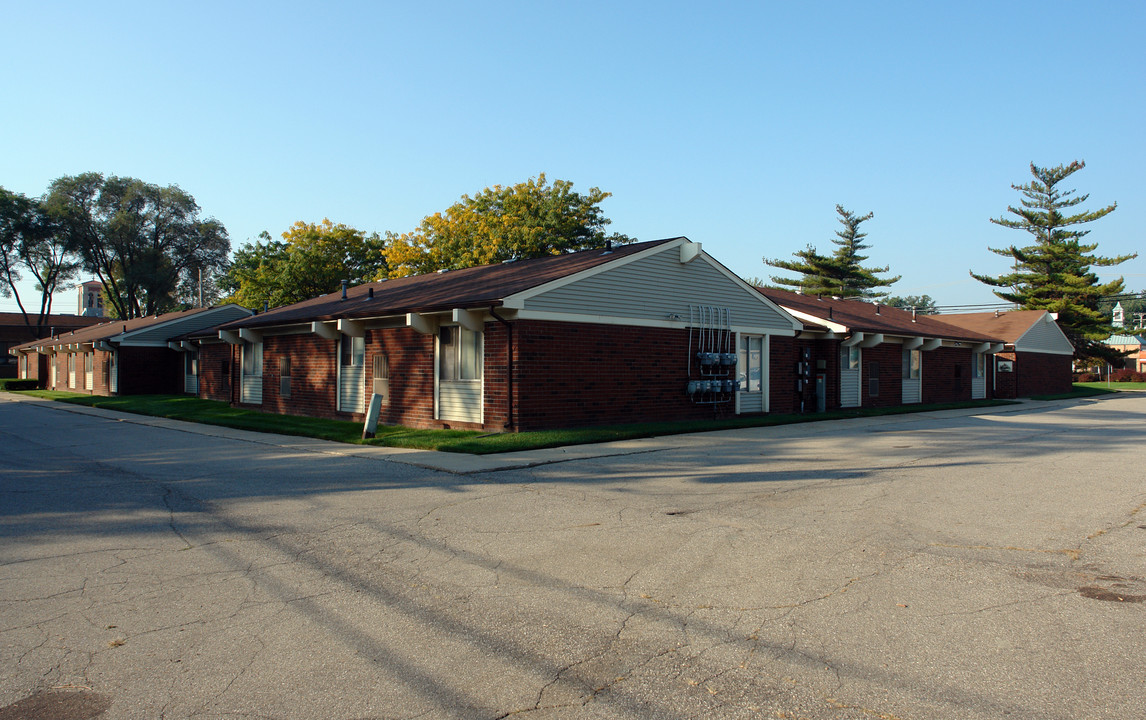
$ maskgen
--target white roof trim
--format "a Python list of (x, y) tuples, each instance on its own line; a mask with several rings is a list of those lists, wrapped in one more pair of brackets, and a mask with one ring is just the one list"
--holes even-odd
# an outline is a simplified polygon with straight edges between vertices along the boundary
[[(537, 320), (579, 323), (679, 329), (685, 330), (690, 327), (686, 320), (656, 320), (644, 318), (565, 313), (548, 311), (520, 310), (511, 320)], [(759, 326), (738, 324), (734, 323), (731, 328), (733, 332), (790, 337), (795, 337), (799, 333), (795, 330), (764, 328)]]
[[(785, 306), (781, 306), (784, 311), (793, 316), (802, 320), (806, 320), (814, 324), (823, 326), (835, 333), (846, 333), (848, 330), (848, 326), (829, 320), (823, 319), (805, 312), (798, 311)], [(817, 330), (813, 329), (811, 331), (815, 332)]]
[[(686, 237), (679, 237), (660, 244), (637, 253), (584, 270), (503, 298), (502, 306), (508, 309), (523, 310), (528, 299), (536, 296), (652, 256), (660, 253), (672, 251), (687, 245), (696, 245), (699, 249), (700, 243), (694, 243)], [(755, 288), (730, 271), (701, 248), (693, 261), (702, 260), (732, 281), (761, 304), (788, 320), (794, 334), (803, 329), (803, 324), (782, 308), (763, 295)], [(625, 319), (623, 322), (610, 324), (631, 324), (642, 325), (646, 323)], [(593, 320), (589, 322), (603, 322), (600, 320)], [(603, 316), (584, 316), (594, 318)]]

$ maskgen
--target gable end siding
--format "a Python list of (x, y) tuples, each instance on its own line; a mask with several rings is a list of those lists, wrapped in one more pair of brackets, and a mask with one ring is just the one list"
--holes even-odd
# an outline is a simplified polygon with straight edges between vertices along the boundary
[(200, 313), (168, 323), (160, 323), (155, 327), (127, 333), (125, 337), (126, 343), (130, 345), (164, 345), (173, 338), (194, 333), (228, 322), (249, 316), (250, 312), (238, 306), (220, 308)]
[(733, 325), (793, 334), (792, 323), (784, 314), (769, 307), (752, 291), (738, 286), (701, 256), (689, 264), (680, 264), (675, 246), (670, 250), (602, 272), (524, 300), (524, 310), (606, 316), (664, 321), (673, 313), (688, 321), (690, 304), (730, 308)]
[(1073, 348), (1057, 324), (1042, 319), (1037, 322), (1021, 336), (1015, 344), (1017, 351), (1055, 354), (1073, 355)]

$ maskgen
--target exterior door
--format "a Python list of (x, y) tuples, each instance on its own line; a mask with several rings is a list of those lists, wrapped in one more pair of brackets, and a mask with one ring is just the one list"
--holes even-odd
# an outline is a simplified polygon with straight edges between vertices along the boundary
[(859, 407), (861, 403), (861, 348), (853, 346), (841, 347), (840, 374), (841, 407)]

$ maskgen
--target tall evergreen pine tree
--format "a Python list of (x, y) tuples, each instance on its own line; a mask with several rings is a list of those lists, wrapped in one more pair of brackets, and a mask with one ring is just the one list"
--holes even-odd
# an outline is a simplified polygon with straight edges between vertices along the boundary
[(972, 277), (995, 288), (1007, 288), (993, 291), (995, 295), (1024, 309), (1039, 309), (1058, 314), (1058, 323), (1074, 345), (1076, 357), (1118, 358), (1119, 354), (1101, 343), (1113, 332), (1109, 317), (1099, 309), (1102, 297), (1121, 293), (1124, 288), (1123, 278), (1102, 284), (1091, 268), (1113, 266), (1133, 258), (1137, 254), (1109, 257), (1092, 255), (1098, 244), (1080, 242), (1090, 231), (1079, 226), (1102, 218), (1115, 210), (1116, 203), (1094, 210), (1071, 213), (1071, 209), (1086, 201), (1089, 195), (1074, 195), (1075, 190), (1060, 190), (1057, 184), (1085, 166), (1084, 161), (1074, 161), (1070, 165), (1044, 168), (1031, 164), (1032, 181), (1024, 185), (1011, 185), (1024, 196), (1019, 207), (1009, 206), (1008, 211), (1013, 217), (992, 218), (991, 222), (1006, 228), (1022, 230), (1034, 236), (1034, 244), (1023, 247), (989, 248), (993, 253), (1013, 259), (1013, 272), (995, 276), (971, 273)]
[(767, 265), (802, 274), (799, 278), (770, 277), (777, 285), (795, 288), (806, 294), (826, 295), (847, 298), (878, 299), (888, 296), (887, 292), (877, 292), (876, 288), (888, 286), (899, 280), (900, 276), (884, 279), (875, 276), (889, 271), (889, 267), (877, 268), (865, 268), (860, 264), (869, 257), (858, 253), (870, 246), (861, 242), (867, 235), (859, 230), (860, 225), (873, 217), (873, 212), (860, 217), (837, 204), (836, 209), (844, 229), (836, 232), (837, 238), (831, 241), (838, 246), (831, 256), (820, 255), (814, 246), (809, 245), (805, 250), (794, 253), (796, 261), (763, 258)]

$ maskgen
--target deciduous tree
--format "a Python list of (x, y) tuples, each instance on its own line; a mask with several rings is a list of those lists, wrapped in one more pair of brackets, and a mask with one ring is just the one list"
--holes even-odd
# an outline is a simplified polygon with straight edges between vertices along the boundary
[(883, 301), (887, 306), (899, 308), (907, 310), (913, 310), (919, 314), (937, 314), (938, 312), (935, 301), (928, 295), (924, 294), (919, 296), (892, 296)]
[(308, 299), (338, 290), (343, 279), (355, 285), (387, 276), (383, 242), (377, 234), (366, 235), (363, 231), (325, 219), (320, 223), (297, 222), (282, 234), (282, 241), (273, 240), (268, 233), (261, 233), (259, 242), (245, 244), (236, 251), (223, 283), (231, 293), (230, 300), (249, 307), (280, 306)]
[(1136, 254), (1108, 257), (1094, 255), (1098, 243), (1082, 243), (1091, 230), (1082, 228), (1116, 210), (1116, 202), (1092, 211), (1073, 210), (1090, 196), (1059, 188), (1061, 182), (1086, 166), (1082, 160), (1046, 169), (1030, 164), (1033, 180), (1023, 185), (1011, 185), (1023, 195), (1018, 207), (1008, 206), (1009, 215), (990, 219), (996, 225), (1029, 233), (1034, 241), (1032, 245), (989, 248), (993, 253), (1013, 260), (1013, 272), (995, 276), (971, 273), (972, 277), (995, 288), (994, 294), (1025, 309), (1040, 309), (1058, 314), (1058, 323), (1075, 346), (1076, 356), (1113, 359), (1117, 354), (1101, 342), (1113, 332), (1109, 316), (1099, 311), (1102, 297), (1121, 293), (1124, 287), (1122, 277), (1103, 284), (1090, 268), (1113, 266), (1133, 258)]
[[(15, 298), (26, 326), (38, 337), (43, 335), (51, 309), (53, 293), (76, 276), (79, 265), (78, 258), (69, 249), (39, 200), (0, 188), (0, 273), (4, 277), (0, 288), (0, 295)], [(24, 270), (28, 272), (36, 279), (36, 289), (40, 291), (39, 310), (31, 317), (25, 307), (17, 286)]]
[(81, 256), (85, 269), (95, 274), (103, 282), (105, 299), (114, 315), (127, 319), (166, 311), (175, 306), (174, 292), (182, 279), (201, 268), (213, 269), (225, 266), (230, 244), (225, 228), (214, 218), (200, 218), (200, 209), (191, 195), (175, 185), (163, 187), (132, 178), (86, 174), (61, 177), (52, 183), (45, 204), (69, 244)]
[(403, 276), (570, 252), (603, 246), (607, 240), (620, 244), (634, 241), (626, 235), (604, 233), (611, 221), (603, 215), (599, 204), (612, 194), (592, 187), (585, 195), (574, 191), (572, 182), (558, 180), (549, 185), (543, 172), (536, 178), (508, 187), (497, 185), (472, 196), (466, 195), (444, 212), (427, 216), (416, 230), (399, 235), (388, 233), (386, 255), (391, 276)]

